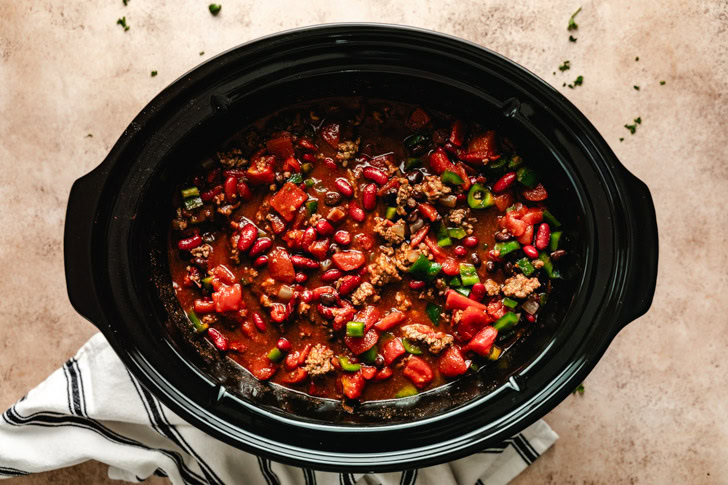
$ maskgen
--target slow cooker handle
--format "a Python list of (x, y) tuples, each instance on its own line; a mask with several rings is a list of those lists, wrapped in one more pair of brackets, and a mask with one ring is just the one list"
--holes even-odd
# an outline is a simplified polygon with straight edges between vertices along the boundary
[(624, 291), (619, 322), (622, 328), (634, 320), (645, 314), (651, 306), (655, 290), (657, 277), (659, 245), (655, 207), (648, 187), (639, 179), (625, 170), (626, 193), (629, 200), (627, 207), (629, 212), (630, 230), (628, 273)]
[(67, 208), (64, 232), (64, 262), (67, 290), (70, 301), (75, 310), (98, 328), (103, 315), (93, 276), (93, 235), (95, 226), (99, 223), (97, 216), (98, 204), (105, 176), (103, 164), (91, 172), (76, 180), (71, 189)]

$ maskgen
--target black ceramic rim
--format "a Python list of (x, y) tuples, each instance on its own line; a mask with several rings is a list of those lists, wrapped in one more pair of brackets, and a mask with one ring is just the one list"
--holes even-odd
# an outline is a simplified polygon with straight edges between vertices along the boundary
[[(199, 428), (236, 447), (286, 463), (313, 468), (341, 471), (381, 471), (428, 466), (464, 456), (514, 435), (550, 411), (574, 389), (593, 368), (619, 329), (648, 310), (654, 291), (657, 267), (657, 230), (653, 204), (646, 186), (624, 169), (599, 133), (566, 98), (530, 72), (497, 54), (463, 40), (418, 29), (372, 24), (340, 24), (292, 30), (248, 43), (220, 55), (195, 68), (167, 87), (134, 119), (101, 166), (74, 184), (68, 206), (64, 250), (69, 296), (74, 307), (102, 331), (125, 364), (142, 383), (176, 413)], [(265, 411), (228, 393), (179, 357), (176, 370), (157, 360), (148, 345), (132, 335), (124, 319), (136, 317), (134, 288), (125, 278), (125, 222), (114, 218), (125, 204), (133, 208), (135, 194), (119, 189), (132, 179), (143, 186), (144, 173), (125, 174), (134, 157), (143, 157), (153, 143), (165, 143), (153, 132), (163, 123), (185, 115), (201, 121), (223, 108), (234, 92), (225, 92), (225, 76), (251, 59), (269, 54), (302, 51), (309, 45), (329, 44), (333, 53), (338, 46), (383, 47), (416, 50), (429, 55), (447, 56), (508, 82), (522, 95), (500, 100), (503, 112), (528, 126), (531, 109), (546, 112), (558, 122), (560, 135), (569, 140), (570, 149), (558, 155), (584, 209), (593, 218), (586, 221), (588, 251), (583, 281), (574, 303), (575, 311), (566, 317), (584, 322), (572, 335), (557, 335), (552, 345), (498, 390), (444, 414), (403, 424), (362, 427), (307, 422)], [(589, 159), (590, 167), (569, 167), (569, 150)], [(212, 78), (217, 79), (217, 95), (201, 97), (198, 91)], [(287, 435), (310, 436), (311, 446), (290, 445)], [(176, 371), (192, 381), (182, 388), (172, 375)], [(232, 424), (243, 409), (246, 427)], [(355, 452), (343, 452), (347, 443), (356, 443)], [(493, 417), (495, 407), (504, 412), (487, 422), (485, 416)], [(381, 443), (389, 443), (391, 448), (380, 452)], [(116, 256), (109, 251), (110, 247), (122, 249)]]

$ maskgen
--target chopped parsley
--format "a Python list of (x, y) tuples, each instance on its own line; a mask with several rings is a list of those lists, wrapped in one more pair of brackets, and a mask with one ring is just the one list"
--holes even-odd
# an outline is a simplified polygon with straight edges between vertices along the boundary
[(577, 38), (576, 38), (572, 35), (569, 36), (569, 41), (572, 42), (577, 42)]
[(201, 56), (203, 56), (205, 53), (205, 51), (200, 51), (199, 54)]
[(580, 75), (573, 81), (573, 84), (568, 84), (568, 87), (572, 89), (577, 86), (581, 86), (583, 83), (583, 77), (584, 76)]
[(125, 31), (127, 31), (131, 28), (127, 24), (125, 16), (121, 18), (120, 18), (117, 20), (117, 24), (121, 26), (124, 30)]
[(661, 85), (665, 85), (666, 83), (666, 81), (662, 80), (658, 83)]
[(641, 121), (641, 117), (637, 117), (639, 118), (634, 119), (634, 122), (638, 124), (641, 124), (642, 120)]
[(637, 129), (637, 125), (642, 123), (641, 117), (638, 117), (634, 119), (634, 124), (625, 124), (624, 127), (630, 131), (630, 134), (635, 134), (635, 133)]
[(578, 24), (576, 24), (575, 19), (576, 15), (583, 9), (580, 6), (579, 9), (570, 17), (568, 25), (568, 30), (570, 31), (579, 29), (578, 28)]
[(126, 6), (128, 5), (128, 1), (130, 0), (122, 0), (125, 7)]
[(213, 16), (217, 16), (221, 10), (222, 6), (219, 4), (209, 4), (209, 8), (208, 6), (210, 12)]
[(151, 77), (153, 77), (157, 76), (158, 72), (157, 70), (153, 70), (152, 72), (151, 70)]
[(621, 142), (625, 141), (624, 140), (624, 137), (620, 137), (619, 140)]
[(570, 69), (570, 62), (569, 60), (565, 60), (558, 68), (559, 70), (563, 72)]
[(88, 138), (92, 138), (93, 136), (93, 134), (89, 133), (85, 136)]
[(640, 90), (640, 87), (638, 85), (634, 85), (633, 88), (638, 91)]
[(583, 395), (585, 390), (584, 384), (582, 383), (574, 390), (572, 394), (576, 395), (578, 392), (578, 394)]
[(635, 57), (635, 61), (638, 62), (639, 61), (639, 57), (637, 57), (639, 56)]

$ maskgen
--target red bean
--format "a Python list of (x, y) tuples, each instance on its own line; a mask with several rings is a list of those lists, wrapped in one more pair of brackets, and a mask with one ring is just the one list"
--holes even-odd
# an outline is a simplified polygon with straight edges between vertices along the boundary
[(336, 163), (332, 158), (328, 157), (327, 156), (324, 160), (324, 164), (325, 164), (327, 168), (333, 172), (337, 170), (339, 168)]
[(307, 138), (299, 138), (297, 142), (297, 145), (302, 148), (306, 150), (314, 152), (317, 150), (317, 146), (310, 140)]
[(334, 182), (335, 186), (340, 193), (346, 197), (352, 197), (354, 192), (353, 193), (353, 188), (347, 180), (343, 178), (337, 178)]
[(227, 202), (230, 203), (234, 202), (237, 197), (237, 182), (238, 184), (237, 178), (233, 176), (229, 176), (225, 181), (224, 186), (224, 190)]
[(311, 153), (303, 153), (301, 157), (305, 162), (312, 163), (316, 161), (316, 157)]
[(316, 224), (316, 229), (319, 234), (324, 237), (329, 236), (334, 233), (334, 227), (325, 219), (319, 219)]
[(315, 269), (319, 268), (320, 264), (312, 259), (299, 255), (294, 255), (290, 257), (292, 263), (295, 268), (304, 269)]
[(206, 300), (198, 299), (194, 301), (194, 311), (199, 314), (213, 313), (215, 310), (215, 303), (211, 300)]
[(272, 239), (265, 237), (261, 238), (258, 238), (250, 249), (249, 254), (250, 257), (253, 258), (268, 250), (272, 245)]
[(502, 176), (493, 186), (493, 191), (497, 193), (501, 192), (505, 190), (513, 184), (517, 177), (516, 172), (509, 172)]
[(469, 297), (476, 301), (481, 301), (484, 297), (486, 293), (485, 287), (483, 283), (475, 283), (471, 289)]
[(246, 223), (242, 228), (240, 232), (240, 236), (237, 247), (239, 251), (243, 252), (247, 252), (251, 248), (255, 241), (257, 237), (258, 231), (257, 227), (251, 223)]
[(200, 235), (197, 235), (178, 241), (178, 249), (184, 251), (188, 251), (197, 247), (199, 247), (202, 243), (202, 239)]
[(357, 222), (363, 222), (367, 216), (359, 204), (355, 201), (351, 201), (349, 204), (349, 214), (352, 219)]
[(361, 284), (362, 278), (357, 275), (348, 275), (341, 278), (341, 283), (338, 290), (341, 295), (347, 295), (353, 291)]
[(312, 292), (312, 301), (318, 301), (323, 294), (329, 294), (336, 295), (337, 293), (333, 287), (329, 286), (323, 286), (315, 288)]
[(268, 263), (268, 257), (264, 255), (262, 255), (255, 259), (252, 265), (256, 268), (262, 267)]
[(538, 258), (538, 252), (536, 248), (532, 245), (524, 245), (522, 249), (527, 256), (533, 259)]
[(420, 280), (411, 280), (409, 283), (409, 288), (415, 291), (422, 290), (425, 286), (425, 282)]
[(301, 241), (301, 245), (304, 249), (308, 249), (309, 246), (315, 241), (317, 237), (317, 233), (315, 228), (312, 226), (305, 230)]
[(546, 248), (549, 244), (550, 240), (550, 226), (546, 223), (542, 223), (539, 227), (536, 236), (535, 240), (535, 244), (536, 248), (542, 250)]
[(308, 275), (304, 274), (306, 273), (299, 272), (295, 274), (295, 281), (298, 283), (305, 283), (308, 279)]
[(221, 172), (221, 168), (216, 168), (211, 170), (210, 170), (207, 175), (207, 182), (211, 184), (212, 183), (220, 177)]
[(279, 338), (276, 344), (276, 347), (283, 352), (289, 352), (291, 349), (291, 344), (286, 338), (282, 337), (280, 338)]
[(526, 312), (525, 314), (525, 318), (531, 323), (535, 322), (536, 319), (535, 316)]
[(477, 247), (477, 246), (479, 242), (478, 238), (475, 236), (469, 236), (463, 239), (463, 244), (465, 247), (472, 248)]
[(362, 201), (364, 209), (371, 211), (376, 208), (377, 190), (376, 184), (372, 183), (367, 185), (363, 191), (362, 197)]
[(247, 183), (240, 181), (242, 182), (238, 182), (237, 187), (238, 195), (240, 196), (241, 200), (246, 201), (250, 200), (252, 197), (252, 192)]
[(328, 270), (322, 274), (320, 278), (322, 282), (329, 283), (335, 281), (343, 276), (343, 272), (338, 269), (334, 268)]
[(208, 335), (211, 339), (216, 348), (221, 351), (227, 351), (229, 342), (227, 338), (223, 335), (215, 328), (208, 328)]
[(463, 257), (467, 255), (468, 251), (467, 250), (464, 246), (456, 246), (453, 251), (455, 255), (459, 257)]
[(351, 236), (349, 232), (344, 230), (340, 230), (335, 233), (334, 238), (335, 242), (340, 245), (345, 246), (349, 245), (351, 242)]
[(265, 321), (261, 315), (257, 312), (253, 312), (252, 316), (253, 322), (257, 329), (261, 332), (266, 332), (267, 329), (267, 325)]
[(311, 303), (313, 300), (313, 293), (311, 290), (305, 289), (301, 294), (301, 300), (305, 303)]
[(355, 241), (361, 248), (361, 249), (366, 251), (371, 250), (374, 246), (375, 240), (370, 234), (360, 233), (355, 236)]
[(363, 171), (363, 175), (365, 179), (375, 182), (380, 185), (384, 185), (390, 179), (384, 172), (377, 168), (373, 167), (366, 167)]

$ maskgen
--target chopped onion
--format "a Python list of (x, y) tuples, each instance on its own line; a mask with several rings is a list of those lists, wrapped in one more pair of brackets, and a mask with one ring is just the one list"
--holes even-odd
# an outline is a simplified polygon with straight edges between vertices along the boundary
[(286, 285), (282, 285), (279, 290), (278, 293), (278, 298), (284, 301), (289, 301), (293, 296), (293, 290), (290, 286)]
[(439, 198), (439, 203), (445, 206), (450, 208), (454, 208), (456, 205), (457, 201), (457, 197), (454, 195), (447, 195), (449, 196), (444, 196)]
[(424, 226), (424, 221), (422, 218), (418, 218), (415, 222), (409, 225), (410, 231), (413, 235), (415, 233)]
[(322, 271), (326, 271), (330, 268), (332, 264), (332, 260), (330, 259), (326, 259), (320, 263), (321, 269)]
[(392, 226), (392, 232), (403, 239), (405, 236), (405, 227), (404, 223), (399, 223)]
[(528, 300), (521, 305), (523, 310), (532, 315), (536, 313), (538, 311), (539, 307), (539, 303), (533, 300)]

